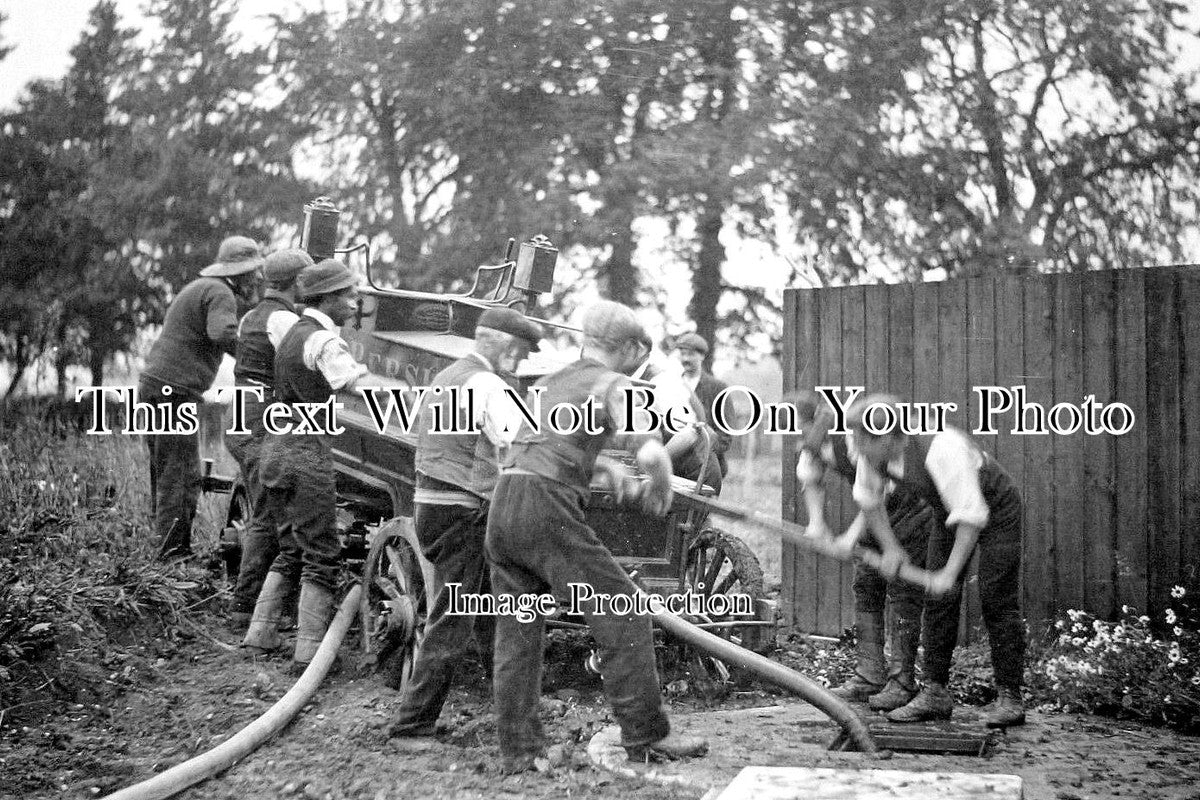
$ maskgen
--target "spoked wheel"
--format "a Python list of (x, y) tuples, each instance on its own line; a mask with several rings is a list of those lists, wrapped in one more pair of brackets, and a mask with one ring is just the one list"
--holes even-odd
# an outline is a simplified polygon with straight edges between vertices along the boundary
[(735, 536), (715, 528), (706, 528), (689, 542), (684, 573), (684, 589), (705, 599), (705, 607), (716, 613), (707, 613), (696, 620), (708, 631), (748, 649), (758, 651), (766, 649), (770, 643), (769, 627), (756, 624), (755, 610), (764, 593), (762, 569), (756, 556), (742, 540)]
[(364, 569), (361, 613), (364, 651), (367, 657), (384, 676), (385, 685), (400, 690), (410, 679), (423, 626), (425, 613), (424, 583), (419, 561), (410, 541), (414, 541), (412, 518), (398, 517), (379, 527), (373, 534)]
[(245, 538), (245, 532), (250, 522), (252, 512), (246, 488), (239, 482), (233, 490), (225, 525), (220, 534), (218, 546), (221, 560), (224, 566), (227, 580), (232, 584), (237, 581)]

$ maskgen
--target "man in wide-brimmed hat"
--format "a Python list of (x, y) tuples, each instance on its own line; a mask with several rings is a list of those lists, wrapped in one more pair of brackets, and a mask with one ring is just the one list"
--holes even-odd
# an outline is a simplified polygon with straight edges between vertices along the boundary
[[(177, 407), (184, 403), (198, 403), (215, 378), (223, 353), (235, 354), (239, 298), (251, 303), (257, 284), (257, 273), (263, 262), (258, 243), (244, 236), (230, 236), (221, 243), (216, 261), (202, 270), (199, 277), (185, 286), (168, 307), (160, 336), (152, 348), (139, 381), (138, 398), (140, 402)], [(160, 542), (160, 559), (190, 556), (191, 530), (200, 484), (198, 440), (196, 435), (164, 434), (147, 436), (150, 453), (150, 476), (155, 529)]]
[[(263, 652), (280, 646), (277, 629), (290, 578), (298, 571), (302, 572), (294, 663), (303, 666), (311, 662), (329, 624), (338, 577), (340, 545), (336, 525), (336, 477), (331, 451), (333, 436), (328, 414), (323, 409), (310, 412), (319, 430), (301, 434), (268, 432), (262, 447), (259, 465), (264, 524), (281, 529), (280, 547), (259, 592), (243, 645)], [(297, 279), (297, 297), (308, 305), (275, 350), (274, 387), (276, 401), (297, 409), (306, 404), (324, 404), (337, 392), (364, 386), (408, 387), (406, 383), (373, 374), (354, 358), (339, 329), (357, 312), (358, 278), (340, 261), (329, 259), (303, 269)], [(292, 413), (292, 421), (299, 421), (300, 414)]]

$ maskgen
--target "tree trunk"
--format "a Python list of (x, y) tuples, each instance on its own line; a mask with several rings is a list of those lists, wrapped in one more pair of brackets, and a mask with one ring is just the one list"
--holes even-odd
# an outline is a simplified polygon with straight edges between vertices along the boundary
[(725, 250), (719, 239), (724, 209), (724, 197), (715, 192), (709, 194), (703, 206), (697, 230), (700, 241), (698, 256), (692, 279), (693, 295), (688, 307), (688, 313), (699, 334), (711, 345), (705, 359), (705, 368), (711, 370), (717, 324), (716, 308), (722, 293), (721, 269), (725, 259)]
[(609, 233), (611, 240), (612, 252), (599, 277), (603, 293), (606, 298), (632, 307), (636, 305), (640, 279), (632, 261), (635, 245), (632, 228), (634, 217), (633, 209), (625, 205), (614, 209), (611, 218)]

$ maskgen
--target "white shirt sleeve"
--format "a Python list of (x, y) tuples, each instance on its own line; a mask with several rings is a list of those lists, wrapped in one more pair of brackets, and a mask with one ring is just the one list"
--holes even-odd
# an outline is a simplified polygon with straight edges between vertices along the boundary
[(884, 505), (887, 494), (887, 480), (871, 467), (865, 458), (859, 457), (855, 459), (856, 469), (855, 481), (852, 490), (853, 499), (862, 510), (867, 511), (876, 509)]
[(983, 464), (982, 454), (958, 431), (948, 430), (934, 435), (926, 459), (925, 465), (937, 489), (948, 512), (947, 528), (962, 523), (984, 528), (989, 520), (989, 509), (983, 497), (979, 481), (979, 471)]
[(796, 478), (805, 487), (820, 484), (824, 478), (825, 466), (822, 461), (807, 450), (803, 450), (800, 454), (796, 468)]
[(509, 387), (497, 374), (487, 371), (483, 371), (472, 374), (463, 385), (464, 390), (472, 396), (478, 417), (476, 421), (487, 438), (498, 448), (510, 446), (514, 441), (523, 418), (514, 401), (504, 390)]
[(299, 319), (297, 313), (284, 309), (272, 312), (268, 317), (266, 324), (266, 333), (271, 344), (277, 351), (286, 333)]
[(306, 367), (320, 371), (332, 388), (336, 391), (353, 388), (355, 383), (369, 372), (366, 366), (356, 361), (350, 352), (347, 344), (335, 331), (319, 330), (311, 334), (305, 342), (303, 358)]

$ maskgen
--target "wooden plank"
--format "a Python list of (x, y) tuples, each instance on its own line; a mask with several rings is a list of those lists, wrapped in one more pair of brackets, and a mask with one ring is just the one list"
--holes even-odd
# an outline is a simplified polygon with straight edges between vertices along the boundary
[(1192, 270), (1181, 270), (1179, 276), (1179, 288), (1182, 358), (1180, 380), (1180, 396), (1188, 401), (1181, 403), (1181, 452), (1183, 460), (1181, 475), (1181, 533), (1179, 562), (1181, 570), (1178, 581), (1196, 586), (1200, 575), (1195, 574), (1200, 567), (1200, 274)]
[[(819, 382), (820, 324), (818, 292), (811, 290), (802, 290), (795, 293), (795, 354), (791, 362), (794, 372), (793, 389), (810, 389)], [(818, 601), (817, 560), (813, 553), (790, 546), (791, 558), (784, 557), (785, 563), (790, 560), (793, 578), (792, 590), (785, 593), (792, 598), (791, 623), (807, 633), (818, 631), (817, 616)], [(786, 480), (790, 475), (792, 492), (783, 494), (785, 498), (792, 498), (794, 518), (800, 522), (807, 522), (803, 503), (795, 486), (794, 469), (795, 455), (785, 463), (784, 475)]]
[(914, 402), (933, 402), (939, 400), (939, 369), (938, 309), (940, 290), (943, 284), (936, 283), (914, 285), (913, 319), (914, 325), (913, 398)]
[(1137, 421), (1129, 432), (1115, 439), (1116, 479), (1120, 490), (1117, 500), (1117, 601), (1142, 613), (1148, 611), (1148, 546), (1150, 534), (1147, 516), (1148, 510), (1147, 398), (1146, 269), (1118, 270), (1115, 317), (1117, 321), (1114, 353), (1117, 387), (1114, 399), (1131, 407)]
[(750, 766), (742, 769), (715, 800), (793, 800), (800, 797), (809, 800), (859, 800), (863, 798), (889, 798), (895, 800), (968, 800), (972, 798), (987, 798), (991, 800), (1019, 800), (1024, 796), (1022, 779), (1017, 775), (997, 774), (935, 772), (917, 772), (901, 770)]
[[(866, 292), (863, 286), (851, 286), (839, 290), (842, 312), (842, 386), (861, 385), (869, 392), (874, 390), (871, 382), (867, 380), (866, 345), (867, 310), (865, 304)], [(853, 565), (838, 562), (841, 629), (848, 627), (854, 624)], [(857, 514), (857, 508), (847, 487), (842, 493), (840, 530), (844, 530)]]
[[(995, 384), (996, 341), (994, 279), (988, 276), (972, 278), (966, 282), (965, 332), (967, 384), (962, 410), (958, 418), (962, 421), (961, 429), (968, 432), (974, 429), (979, 415), (974, 387)], [(983, 625), (978, 580), (973, 577), (965, 586), (962, 619), (968, 640), (976, 640)], [(975, 441), (988, 452), (995, 456), (995, 436), (974, 436)], [(969, 567), (971, 576), (978, 575), (978, 553), (972, 557)]]
[[(1085, 575), (1083, 507), (1092, 501), (1083, 492), (1082, 432), (1075, 431), (1064, 435), (1050, 433), (1053, 455), (1055, 583), (1054, 601), (1057, 611), (1083, 608)], [(1035, 398), (1045, 406), (1048, 420), (1059, 419), (1061, 425), (1069, 425), (1069, 414), (1055, 414), (1054, 409), (1075, 407), (1083, 397), (1082, 275), (1060, 275), (1055, 279), (1053, 297), (1054, 322), (1053, 367), (1054, 379), (1052, 393), (1042, 398)]]
[[(784, 398), (795, 391), (797, 383), (797, 339), (800, 327), (797, 309), (797, 289), (785, 289), (783, 298), (784, 314), (784, 325), (781, 356)], [(794, 467), (796, 456), (796, 446), (793, 437), (789, 436), (783, 438), (781, 450), (781, 518), (800, 523), (799, 502)], [(788, 627), (796, 626), (797, 599), (794, 594), (800, 587), (796, 580), (796, 548), (785, 541), (781, 545), (781, 575), (780, 612), (783, 624)]]
[[(966, 280), (950, 280), (941, 284), (938, 306), (939, 376), (937, 400), (956, 403), (957, 409), (947, 417), (948, 424), (963, 430), (969, 430), (967, 411), (968, 402), (967, 355)], [(977, 595), (977, 580), (973, 562), (965, 568), (964, 583), (964, 597), (975, 590)], [(971, 634), (965, 617), (961, 611), (958, 638), (960, 645), (971, 642)], [(966, 609), (966, 602), (960, 604), (960, 609)]]
[[(1024, 528), (1024, 606), (1027, 617), (1033, 622), (1053, 618), (1054, 566), (1054, 499), (1052, 488), (1053, 473), (1051, 466), (1052, 444), (1048, 435), (1024, 435), (1025, 451), (1026, 519), (1028, 523)], [(1020, 384), (1025, 387), (1027, 402), (1052, 398), (1053, 374), (1052, 354), (1053, 336), (1053, 310), (1051, 304), (1054, 276), (1039, 276), (1025, 282), (1024, 312), (1025, 320), (1025, 373)], [(1031, 413), (1022, 423), (1032, 425), (1034, 421)]]
[[(819, 293), (820, 349), (818, 360), (818, 385), (842, 386), (842, 355), (843, 325), (841, 295), (844, 289), (825, 289)], [(816, 615), (816, 631), (823, 635), (837, 636), (841, 634), (841, 564), (828, 559), (815, 559)], [(848, 491), (842, 480), (830, 480), (827, 484), (827, 516), (832, 529), (838, 532), (843, 524), (842, 509)]]
[(889, 307), (888, 326), (888, 371), (886, 382), (889, 391), (907, 402), (913, 398), (914, 354), (914, 309), (913, 305), (914, 287), (910, 284), (888, 286)]
[(902, 288), (882, 285), (863, 286), (865, 323), (864, 338), (865, 360), (863, 378), (868, 392), (896, 392), (889, 384), (890, 371), (889, 352), (890, 347), (889, 330), (889, 308), (894, 301), (894, 290)]
[[(998, 276), (994, 282), (996, 345), (996, 385), (1009, 388), (1024, 382), (1024, 289), (1025, 279), (1018, 276)], [(1023, 526), (1029, 523), (1025, 484), (1025, 437), (1012, 434), (1012, 411), (995, 417), (999, 432), (996, 437), (996, 458), (1010, 475), (1021, 492), (1024, 508)]]
[(1147, 423), (1148, 483), (1148, 527), (1151, 534), (1149, 550), (1149, 607), (1152, 617), (1166, 607), (1173, 577), (1177, 574), (1180, 545), (1180, 417), (1179, 374), (1180, 360), (1178, 302), (1176, 294), (1177, 274), (1173, 269), (1151, 269), (1146, 273)]
[[(1117, 490), (1115, 475), (1115, 437), (1103, 434), (1089, 435), (1085, 432), (1077, 436), (1082, 446), (1083, 470), (1083, 542), (1085, 562), (1084, 605), (1090, 612), (1113, 619), (1117, 611), (1115, 581), (1115, 521)], [(1116, 387), (1114, 354), (1115, 272), (1103, 271), (1084, 275), (1082, 289), (1083, 358), (1083, 394), (1094, 395), (1100, 404), (1115, 399)]]

